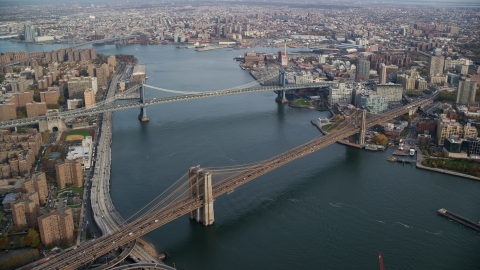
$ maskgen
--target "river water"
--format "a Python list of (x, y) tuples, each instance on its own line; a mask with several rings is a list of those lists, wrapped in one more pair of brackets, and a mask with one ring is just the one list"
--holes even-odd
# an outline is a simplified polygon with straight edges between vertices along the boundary
[[(472, 220), (480, 222), (480, 182), (418, 169), (410, 166), (387, 162), (386, 158), (393, 151), (371, 152), (334, 144), (258, 178), (215, 201), (215, 224), (208, 227), (193, 222), (184, 216), (144, 236), (160, 251), (168, 251), (171, 257), (166, 263), (183, 269), (378, 269), (377, 251), (382, 252), (386, 269), (478, 269), (480, 262), (480, 235), (462, 226), (437, 215), (437, 209), (445, 208)], [(138, 108), (114, 112), (112, 153), (113, 157), (111, 187), (112, 199), (117, 210), (125, 217), (129, 217), (187, 172), (189, 167), (199, 165), (203, 167), (239, 165), (263, 160), (283, 152), (319, 136), (319, 132), (309, 121), (329, 114), (308, 109), (298, 109), (274, 103), (275, 93), (266, 92), (179, 102), (148, 107), (147, 112), (151, 122), (141, 123), (137, 120)], [(247, 51), (226, 49), (200, 52), (168, 46), (144, 46), (136, 45), (121, 47), (107, 45), (95, 47), (102, 54), (133, 54), (139, 59), (139, 63), (147, 66), (148, 84), (164, 88), (191, 91), (202, 91), (228, 88), (248, 83), (253, 80), (247, 72), (241, 70), (232, 58)], [(17, 50), (35, 51), (57, 49), (49, 46), (18, 44), (0, 42), (0, 51)], [(170, 94), (147, 89), (147, 98), (162, 97)], [(254, 48), (260, 52), (274, 51), (274, 48)]]

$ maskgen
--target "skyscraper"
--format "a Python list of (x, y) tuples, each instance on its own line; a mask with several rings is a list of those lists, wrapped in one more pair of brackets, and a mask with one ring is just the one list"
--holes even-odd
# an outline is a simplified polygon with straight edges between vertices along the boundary
[(34, 39), (35, 35), (34, 31), (30, 25), (24, 25), (24, 40), (27, 42), (34, 42)]
[(467, 105), (467, 103), (475, 100), (476, 91), (477, 83), (474, 81), (465, 81), (461, 80), (463, 81), (459, 81), (457, 97), (456, 102), (457, 104), (466, 105)]
[(357, 63), (356, 72), (356, 80), (365, 80), (369, 79), (370, 75), (370, 61), (361, 59), (358, 59)]
[(387, 74), (386, 70), (386, 66), (383, 62), (380, 67), (379, 78), (379, 84), (386, 84)]
[(430, 58), (429, 75), (442, 74), (443, 74), (444, 64), (444, 60), (445, 62), (444, 56), (440, 55), (436, 56), (431, 56)]

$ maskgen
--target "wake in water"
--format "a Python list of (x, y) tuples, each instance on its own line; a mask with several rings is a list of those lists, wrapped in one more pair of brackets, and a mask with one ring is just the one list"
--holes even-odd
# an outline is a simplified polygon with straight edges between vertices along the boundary
[(363, 213), (367, 213), (365, 211), (355, 206), (353, 206), (343, 203), (337, 203), (333, 204), (329, 202), (330, 205), (334, 207), (341, 208), (343, 206), (344, 206), (357, 209), (358, 210)]
[(385, 222), (380, 220), (377, 220), (377, 222), (385, 224)]
[(431, 234), (435, 235), (439, 235), (443, 233), (443, 231), (440, 231), (436, 233), (427, 231), (425, 229), (425, 232)]
[(400, 222), (394, 222), (401, 225), (402, 225), (407, 228), (413, 228), (409, 226)]

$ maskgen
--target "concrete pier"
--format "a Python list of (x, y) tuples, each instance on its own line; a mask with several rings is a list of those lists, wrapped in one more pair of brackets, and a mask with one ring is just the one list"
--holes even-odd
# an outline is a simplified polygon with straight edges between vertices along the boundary
[(203, 200), (204, 202), (203, 206), (190, 212), (190, 218), (195, 220), (201, 223), (206, 226), (210, 225), (214, 223), (214, 214), (212, 188), (211, 177), (211, 173), (204, 171), (197, 166), (189, 169), (190, 189), (190, 196), (199, 200)]
[(458, 215), (443, 208), (441, 209), (439, 209), (437, 213), (440, 215), (444, 216), (459, 223), (472, 229), (478, 232), (480, 232), (480, 224), (476, 223)]

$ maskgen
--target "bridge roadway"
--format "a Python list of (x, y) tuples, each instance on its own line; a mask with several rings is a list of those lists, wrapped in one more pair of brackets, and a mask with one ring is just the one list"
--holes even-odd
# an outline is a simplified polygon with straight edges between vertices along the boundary
[[(297, 85), (277, 86), (265, 86), (256, 88), (234, 89), (221, 90), (204, 92), (200, 93), (160, 98), (156, 98), (145, 101), (144, 104), (137, 102), (116, 105), (114, 104), (109, 104), (102, 106), (86, 109), (85, 108), (69, 111), (61, 112), (60, 115), (62, 119), (74, 118), (84, 116), (103, 113), (107, 112), (133, 108), (137, 108), (166, 103), (196, 99), (230, 95), (250, 93), (270, 91), (278, 91), (311, 88), (315, 88), (329, 86), (337, 82), (325, 82), (323, 83), (317, 83)], [(39, 117), (26, 118), (0, 122), (0, 128), (5, 128), (35, 124), (42, 120), (46, 120), (46, 116), (37, 116)]]
[[(53, 260), (47, 263), (34, 268), (35, 269), (74, 269), (100, 256), (117, 247), (125, 244), (175, 219), (203, 206), (204, 202), (202, 198), (194, 198), (188, 197), (147, 214), (140, 218), (135, 220), (130, 223), (116, 229), (108, 234), (79, 246), (74, 252), (67, 252), (60, 254)], [(319, 150), (337, 141), (355, 134), (361, 129), (351, 125), (348, 125), (341, 129), (310, 141), (286, 152), (264, 161), (263, 162), (213, 185), (213, 197), (215, 198), (236, 188), (266, 173), (297, 159)], [(411, 109), (431, 103), (435, 99), (437, 92), (429, 98), (420, 100), (412, 103), (392, 110), (380, 115), (376, 115), (366, 120), (366, 128), (370, 127), (406, 113)]]

